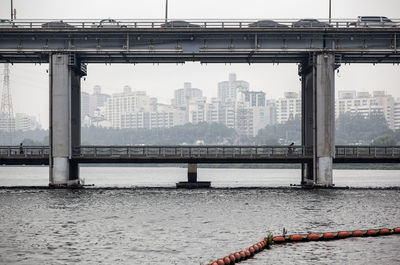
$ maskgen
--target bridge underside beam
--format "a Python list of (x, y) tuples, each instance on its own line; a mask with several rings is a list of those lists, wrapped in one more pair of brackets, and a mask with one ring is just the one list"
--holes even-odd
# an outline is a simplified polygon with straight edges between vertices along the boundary
[[(265, 51), (258, 49), (250, 49), (247, 51), (237, 51), (234, 49), (227, 49), (216, 52), (212, 52), (205, 50), (204, 52), (186, 53), (181, 51), (171, 52), (167, 53), (155, 50), (151, 50), (140, 52), (127, 51), (126, 49), (108, 51), (98, 50), (92, 52), (82, 51), (77, 53), (82, 63), (126, 63), (130, 64), (143, 63), (182, 63), (189, 62), (212, 63), (300, 63), (305, 61), (309, 53), (320, 52), (322, 49), (304, 49), (300, 50), (280, 49)], [(348, 52), (349, 51), (331, 50), (326, 49), (327, 52), (333, 51), (340, 59), (340, 63), (389, 63), (400, 64), (400, 53), (393, 50), (371, 52), (370, 50), (363, 50)], [(49, 63), (50, 50), (31, 51), (27, 50), (22, 51), (18, 50), (14, 52), (0, 50), (0, 63), (6, 62), (17, 63)], [(65, 50), (65, 52), (76, 52), (73, 50)]]
[(300, 63), (309, 53), (324, 52), (340, 54), (342, 63), (399, 63), (398, 42), (400, 28), (382, 28), (378, 29), (366, 28), (326, 28), (322, 29), (314, 28), (284, 28), (257, 29), (253, 28), (211, 29), (204, 28), (194, 29), (187, 28), (155, 29), (138, 29), (128, 28), (122, 29), (92, 28), (48, 29), (0, 28), (0, 62), (24, 63), (35, 62), (46, 62), (49, 54), (58, 52), (79, 54), (80, 62), (87, 63), (180, 63), (187, 61), (196, 61), (207, 63)]

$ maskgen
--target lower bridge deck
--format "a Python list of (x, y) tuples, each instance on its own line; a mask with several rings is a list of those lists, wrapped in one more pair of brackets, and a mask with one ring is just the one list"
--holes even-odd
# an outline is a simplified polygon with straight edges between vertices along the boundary
[[(80, 146), (73, 149), (71, 160), (80, 163), (100, 164), (111, 163), (219, 163), (286, 163), (290, 164), (299, 163), (308, 163), (313, 161), (312, 148), (301, 146), (208, 146), (191, 146), (182, 145), (178, 146)], [(400, 163), (400, 146), (335, 146), (335, 152), (334, 163)], [(2, 146), (0, 149), (0, 165), (49, 165), (50, 150), (48, 146)]]

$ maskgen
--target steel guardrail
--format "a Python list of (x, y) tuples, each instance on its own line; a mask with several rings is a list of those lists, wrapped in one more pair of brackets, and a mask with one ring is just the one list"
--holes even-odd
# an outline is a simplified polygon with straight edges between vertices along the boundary
[[(114, 19), (118, 24), (100, 24), (101, 19), (16, 19), (5, 23), (0, 23), (0, 29), (5, 28), (28, 28), (32, 29), (39, 28), (44, 28), (45, 24), (51, 22), (62, 22), (66, 23), (64, 28), (81, 28), (85, 29), (104, 28), (146, 28), (150, 29), (157, 28), (171, 28), (163, 26), (165, 23), (165, 19)], [(184, 21), (196, 26), (189, 26), (186, 28), (193, 28), (197, 27), (202, 28), (251, 28), (250, 24), (267, 19), (263, 18), (258, 19), (171, 19), (167, 22), (178, 21)], [(325, 27), (340, 28), (380, 28), (375, 26), (373, 27), (369, 26), (368, 23), (357, 23), (357, 19), (333, 19), (329, 24), (329, 19), (323, 18), (319, 18), (319, 22), (328, 23)], [(300, 20), (296, 18), (294, 19), (268, 19), (290, 28), (292, 28), (294, 23)], [(394, 24), (383, 24), (382, 28), (393, 27), (400, 27), (400, 18), (394, 18), (396, 19), (391, 19)], [(44, 29), (53, 29), (62, 28), (64, 27), (47, 27)], [(319, 28), (311, 24), (311, 26), (306, 26), (306, 28)], [(271, 27), (252, 27), (255, 28), (274, 28), (273, 26)], [(178, 29), (183, 27), (174, 27)]]
[[(233, 146), (201, 145), (174, 145), (169, 146), (147, 145), (143, 146), (139, 145), (137, 146), (80, 146), (72, 148), (72, 153), (73, 157), (96, 157), (100, 158), (113, 157), (135, 158), (140, 157), (146, 158), (163, 157), (173, 157), (182, 158), (195, 157), (199, 158), (204, 157), (214, 157), (221, 158), (228, 157), (232, 158), (249, 157), (256, 157), (260, 158), (269, 157), (299, 157), (312, 156), (312, 147), (298, 146), (288, 147), (290, 146), (270, 146), (238, 145)], [(335, 148), (335, 158), (400, 158), (400, 146), (375, 146), (337, 145)], [(18, 158), (25, 157), (27, 158), (48, 157), (50, 153), (49, 146), (0, 146), (0, 158)]]

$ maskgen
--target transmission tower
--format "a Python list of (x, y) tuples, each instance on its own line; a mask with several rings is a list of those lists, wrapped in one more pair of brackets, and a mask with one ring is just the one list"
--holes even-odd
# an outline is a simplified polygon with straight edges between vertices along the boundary
[(13, 110), (12, 99), (10, 91), (9, 80), (9, 65), (10, 64), (6, 63), (4, 64), (4, 68), (3, 75), (4, 73), (3, 85), (3, 89), (1, 105), (1, 111), (4, 115), (9, 117), (13, 117)]
[(9, 65), (10, 64), (6, 63), (4, 64), (4, 68), (3, 75), (4, 73), (3, 86), (2, 97), (1, 101), (0, 122), (3, 124), (0, 124), (0, 129), (1, 129), (9, 133), (9, 141), (8, 139), (9, 144), (12, 144), (13, 136), (13, 134), (15, 130), (15, 121), (13, 113), (12, 97), (11, 96), (9, 82)]

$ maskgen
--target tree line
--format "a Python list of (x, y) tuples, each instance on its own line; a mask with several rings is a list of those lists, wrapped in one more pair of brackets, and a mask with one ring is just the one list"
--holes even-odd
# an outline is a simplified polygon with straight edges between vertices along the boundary
[[(212, 123), (186, 124), (170, 128), (148, 129), (123, 129), (92, 127), (83, 127), (81, 133), (81, 141), (82, 145), (168, 145), (197, 144), (220, 145), (248, 144), (261, 145), (286, 145), (293, 142), (299, 145), (301, 144), (301, 117), (294, 117), (285, 123), (272, 125), (268, 125), (259, 131), (255, 137), (249, 137), (239, 136), (234, 129), (228, 128), (222, 124)], [(336, 119), (335, 134), (335, 144), (340, 145), (375, 145), (388, 146), (400, 144), (400, 130), (393, 131), (389, 129), (383, 114), (378, 112), (366, 116), (355, 113), (346, 113), (341, 115)], [(12, 134), (0, 130), (0, 145), (16, 145), (22, 142), (25, 145), (48, 145), (49, 141), (48, 130), (36, 130), (27, 132), (17, 131)]]

